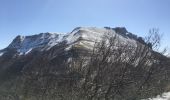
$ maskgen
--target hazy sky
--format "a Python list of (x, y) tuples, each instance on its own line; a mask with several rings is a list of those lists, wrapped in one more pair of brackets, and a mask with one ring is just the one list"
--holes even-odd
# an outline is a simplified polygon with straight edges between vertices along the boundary
[(75, 27), (80, 26), (93, 26), (98, 27), (111, 26), (109, 27), (123, 26), (127, 28), (127, 30), (140, 36), (144, 36), (150, 28), (155, 28), (153, 27), (159, 28), (161, 33), (164, 33), (163, 44), (165, 46), (170, 46), (170, 6), (170, 0), (0, 0), (0, 49), (6, 47), (12, 40), (16, 35), (27, 35), (36, 34), (42, 32), (71, 32)]

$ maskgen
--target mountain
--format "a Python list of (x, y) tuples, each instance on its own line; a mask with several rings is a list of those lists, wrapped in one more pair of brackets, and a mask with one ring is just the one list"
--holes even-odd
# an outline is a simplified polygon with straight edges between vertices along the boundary
[(5, 100), (71, 100), (120, 100), (131, 100), (144, 99), (170, 90), (169, 85), (169, 78), (170, 74), (169, 70), (170, 60), (166, 57), (157, 52), (153, 51), (149, 44), (139, 37), (129, 32), (123, 27), (110, 28), (110, 27), (99, 28), (93, 27), (78, 27), (68, 33), (42, 33), (30, 36), (18, 36), (5, 48), (0, 51), (0, 99)]
[(49, 49), (53, 46), (57, 44), (57, 43), (61, 41), (62, 34), (50, 33), (39, 33), (41, 34), (30, 36), (20, 36), (20, 35), (16, 37), (13, 41), (7, 48), (13, 48), (17, 49), (18, 52), (22, 55), (22, 54), (26, 54), (30, 52), (33, 49), (39, 48), (40, 52), (42, 50)]
[[(94, 44), (95, 41), (99, 41), (101, 40), (103, 35), (106, 34), (110, 34), (114, 35), (117, 33), (115, 32), (122, 34), (121, 29), (123, 30), (123, 34), (124, 34), (128, 33), (125, 28), (119, 28), (111, 29), (105, 28), (87, 27), (77, 27), (70, 33), (62, 33), (64, 34), (58, 33), (41, 33), (36, 35), (28, 36), (22, 36), (18, 35), (12, 42), (9, 46), (3, 50), (0, 51), (2, 56), (3, 53), (7, 51), (5, 49), (15, 49), (19, 55), (23, 55), (27, 54), (33, 50), (44, 51), (44, 50), (48, 50), (54, 46), (64, 41), (66, 41), (69, 46), (79, 43), (77, 44), (82, 45), (87, 48), (91, 47), (92, 48)], [(124, 37), (120, 35), (120, 38), (122, 38), (122, 41), (127, 42), (125, 41), (133, 42), (133, 46), (135, 41), (133, 39), (125, 38)], [(81, 41), (79, 42), (78, 41), (81, 39)]]
[[(112, 36), (117, 35), (118, 35), (122, 42), (130, 42), (131, 45), (135, 45), (135, 38), (132, 38), (128, 35), (132, 33), (130, 33), (123, 27), (112, 28), (112, 29), (107, 27), (103, 28), (89, 27), (77, 27), (70, 33), (62, 33), (64, 34), (58, 33), (41, 33), (36, 35), (28, 36), (22, 36), (18, 35), (6, 49), (16, 49), (19, 54), (22, 55), (26, 54), (30, 52), (35, 49), (36, 49), (39, 51), (49, 50), (49, 49), (58, 44), (61, 42), (66, 41), (68, 45), (72, 45), (77, 44), (80, 39), (82, 40), (78, 43), (83, 46), (88, 48), (90, 47), (92, 48), (94, 44), (94, 42), (99, 41), (103, 38), (101, 37), (107, 34), (111, 34)], [(1, 57), (3, 52), (1, 50)], [(4, 49), (3, 51), (5, 52)]]

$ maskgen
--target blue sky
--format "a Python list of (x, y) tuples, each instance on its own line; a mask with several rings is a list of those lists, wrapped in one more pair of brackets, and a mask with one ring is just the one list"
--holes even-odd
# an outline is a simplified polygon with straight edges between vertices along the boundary
[(17, 35), (27, 35), (36, 34), (42, 32), (71, 32), (75, 27), (82, 26), (93, 26), (98, 27), (111, 26), (109, 27), (123, 26), (127, 28), (127, 30), (140, 36), (144, 36), (150, 28), (159, 28), (160, 32), (164, 34), (163, 42), (163, 46), (170, 46), (170, 6), (170, 0), (0, 0), (0, 49), (6, 47), (13, 39)]

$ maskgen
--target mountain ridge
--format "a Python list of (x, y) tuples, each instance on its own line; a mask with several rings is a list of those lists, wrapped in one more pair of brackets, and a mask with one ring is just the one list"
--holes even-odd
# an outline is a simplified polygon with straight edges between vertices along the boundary
[[(138, 37), (135, 35), (127, 31), (125, 27), (117, 27), (113, 28), (107, 27), (102, 28), (92, 27), (78, 27), (74, 29), (72, 29), (74, 30), (68, 33), (48, 33), (50, 32), (35, 34), (36, 35), (24, 36), (19, 36), (21, 35), (16, 36), (12, 42), (11, 42), (7, 48), (12, 48), (17, 49), (17, 52), (21, 55), (22, 55), (26, 54), (30, 52), (34, 49), (40, 48), (39, 49), (40, 51), (47, 50), (56, 45), (60, 42), (66, 41), (68, 45), (69, 44), (73, 44), (80, 39), (84, 39), (86, 41), (82, 41), (80, 44), (88, 45), (85, 47), (90, 47), (92, 48), (94, 44), (94, 42), (99, 41), (100, 41), (103, 35), (108, 33), (111, 35), (115, 34), (119, 36), (119, 37), (123, 39), (121, 40), (124, 41), (124, 39), (126, 43), (128, 41), (133, 42), (138, 41)], [(144, 43), (145, 43), (143, 39), (142, 41)], [(133, 46), (135, 44), (134, 42)], [(1, 55), (2, 57), (2, 52)]]

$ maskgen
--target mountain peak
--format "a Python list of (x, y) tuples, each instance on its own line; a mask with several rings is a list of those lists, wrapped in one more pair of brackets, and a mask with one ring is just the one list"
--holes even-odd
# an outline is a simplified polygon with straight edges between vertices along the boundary
[(46, 49), (44, 48), (49, 48), (57, 44), (59, 41), (61, 34), (54, 33), (50, 33), (46, 32), (47, 33), (42, 33), (34, 35), (28, 36), (22, 36), (18, 35), (7, 48), (12, 48), (17, 49), (17, 51), (21, 54), (26, 54), (32, 50), (36, 48), (41, 48), (41, 50)]
[(16, 49), (20, 55), (25, 54), (26, 54), (33, 50), (34, 49), (41, 51), (50, 49), (50, 48), (63, 41), (67, 41), (68, 46), (77, 45), (75, 44), (81, 45), (84, 47), (88, 48), (92, 48), (95, 42), (100, 41), (104, 35), (109, 35), (111, 36), (118, 35), (122, 43), (129, 42), (130, 42), (131, 45), (135, 45), (136, 44), (135, 40), (131, 39), (129, 39), (126, 35), (128, 32), (125, 27), (118, 27), (114, 28), (106, 27), (102, 28), (92, 27), (76, 27), (73, 31), (67, 34), (51, 33), (50, 32), (35, 34), (37, 35), (26, 36), (22, 36), (18, 35), (7, 48), (9, 48)]
[(117, 27), (113, 28), (116, 32), (117, 33), (124, 34), (128, 33), (127, 29), (124, 27)]
[(20, 46), (20, 45), (24, 39), (26, 37), (19, 35), (15, 37), (15, 38), (12, 42), (8, 47), (11, 48), (19, 48)]

